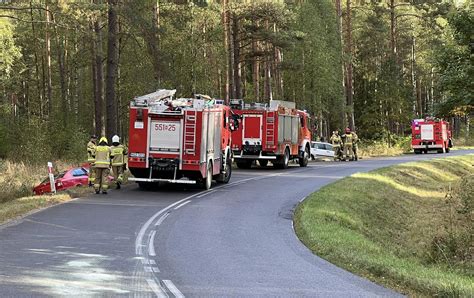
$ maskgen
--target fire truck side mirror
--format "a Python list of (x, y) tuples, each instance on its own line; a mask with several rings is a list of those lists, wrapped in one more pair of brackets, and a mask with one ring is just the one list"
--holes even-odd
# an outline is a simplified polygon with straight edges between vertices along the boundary
[(240, 116), (236, 114), (232, 114), (231, 116), (232, 120), (231, 126), (230, 127), (232, 131), (234, 131), (238, 129), (239, 128), (239, 124)]

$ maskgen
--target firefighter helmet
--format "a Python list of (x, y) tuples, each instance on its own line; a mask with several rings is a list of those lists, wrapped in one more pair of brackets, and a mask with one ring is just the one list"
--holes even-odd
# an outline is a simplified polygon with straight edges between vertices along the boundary
[(114, 135), (112, 138), (112, 143), (119, 143), (120, 141), (120, 139), (118, 135)]
[(106, 137), (101, 137), (100, 141), (99, 139), (99, 144), (103, 143), (108, 144), (108, 141)]

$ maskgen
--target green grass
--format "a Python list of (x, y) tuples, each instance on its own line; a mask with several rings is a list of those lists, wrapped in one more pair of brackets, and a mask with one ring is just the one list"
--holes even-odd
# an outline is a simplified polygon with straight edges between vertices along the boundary
[(0, 224), (4, 223), (8, 221), (24, 215), (34, 210), (47, 207), (70, 200), (70, 196), (66, 194), (61, 194), (52, 196), (51, 195), (37, 196), (25, 197), (8, 201), (0, 204)]
[(339, 266), (407, 294), (426, 296), (474, 296), (473, 235), (474, 174), (474, 155), (431, 160), (426, 162), (408, 163), (381, 169), (367, 173), (359, 173), (327, 186), (314, 193), (297, 208), (295, 215), (295, 229), (300, 240), (315, 253)]

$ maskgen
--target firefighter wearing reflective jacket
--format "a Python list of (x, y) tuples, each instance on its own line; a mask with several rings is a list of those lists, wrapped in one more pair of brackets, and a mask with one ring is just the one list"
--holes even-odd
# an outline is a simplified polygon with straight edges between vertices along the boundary
[(359, 140), (357, 135), (354, 130), (350, 133), (352, 134), (353, 144), (352, 146), (354, 159), (356, 161), (358, 161), (358, 144)]
[(93, 166), (94, 168), (95, 159), (96, 143), (97, 137), (94, 135), (92, 135), (87, 145), (87, 159), (89, 166), (89, 172), (88, 177), (89, 187), (93, 186), (94, 178), (94, 171)]
[(353, 136), (352, 136), (350, 128), (347, 128), (345, 129), (345, 133), (342, 137), (344, 144), (344, 152), (345, 160), (353, 160)]
[(97, 195), (101, 190), (103, 194), (107, 194), (108, 185), (108, 181), (107, 181), (110, 171), (111, 152), (110, 148), (108, 144), (107, 138), (103, 137), (99, 140), (99, 144), (96, 148), (95, 171), (95, 177), (94, 188)]
[(112, 138), (111, 154), (112, 164), (112, 170), (117, 189), (120, 189), (123, 181), (123, 173), (125, 169), (125, 158), (127, 154), (127, 149), (124, 145), (120, 144), (120, 139), (118, 135), (114, 135)]
[(333, 145), (334, 155), (334, 160), (342, 160), (341, 151), (341, 145), (342, 141), (340, 136), (339, 135), (338, 131), (333, 131), (333, 133), (330, 139), (331, 144)]

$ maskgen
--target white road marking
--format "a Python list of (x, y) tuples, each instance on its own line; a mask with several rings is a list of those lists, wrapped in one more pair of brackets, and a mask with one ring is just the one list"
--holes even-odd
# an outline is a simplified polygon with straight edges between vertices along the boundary
[[(198, 196), (196, 197), (199, 198), (200, 198), (209, 194), (216, 192), (217, 190), (214, 189), (214, 190), (206, 192), (205, 193)], [(177, 209), (176, 207), (175, 209)]]
[(149, 239), (148, 248), (148, 255), (151, 256), (156, 256), (155, 250), (154, 247), (154, 240), (156, 233), (156, 231), (152, 231), (152, 232)]
[(146, 280), (148, 284), (153, 291), (156, 295), (157, 297), (162, 298), (168, 297), (168, 296), (160, 285), (155, 282), (156, 281), (152, 279), (148, 279)]
[(192, 201), (187, 201), (185, 202), (184, 202), (181, 204), (175, 207), (174, 210), (176, 210), (185, 205), (191, 202)]
[(149, 264), (156, 265), (156, 264), (155, 260), (149, 260)]
[(144, 271), (147, 272), (152, 273), (150, 272), (160, 273), (160, 271), (158, 267), (156, 266), (144, 266)]
[(169, 291), (175, 295), (175, 297), (179, 298), (183, 298), (185, 297), (178, 289), (171, 280), (163, 280), (163, 282), (165, 285), (169, 290)]
[(161, 216), (155, 224), (155, 226), (158, 226), (162, 224), (164, 220), (168, 217), (170, 213), (169, 212), (165, 213), (162, 217)]
[(168, 206), (162, 209), (156, 213), (151, 217), (148, 220), (141, 228), (138, 234), (135, 242), (136, 254), (141, 255), (143, 254), (142, 249), (142, 244), (144, 235), (146, 231), (156, 218), (165, 212), (177, 205), (195, 196), (197, 194), (195, 194), (188, 197), (171, 204)]
[[(160, 210), (147, 220), (145, 224), (141, 227), (135, 241), (135, 246), (136, 254), (140, 256), (144, 254), (142, 249), (143, 245), (143, 239), (146, 232), (156, 219), (161, 215), (168, 211), (176, 206), (180, 205), (179, 208), (185, 204), (179, 205), (185, 202), (188, 203), (190, 199), (215, 190), (222, 188), (240, 184), (246, 181), (259, 180), (277, 176), (284, 174), (282, 173), (277, 173), (271, 175), (252, 177), (246, 179), (242, 179), (233, 183), (228, 184), (215, 187), (211, 190), (202, 191), (189, 196), (175, 202)], [(158, 297), (167, 297), (166, 293), (164, 293), (162, 288), (155, 281), (151, 279), (146, 279), (149, 285)], [(178, 294), (182, 295), (176, 287), (171, 281), (170, 283), (175, 290), (176, 290)], [(149, 267), (144, 267), (149, 268), (144, 270), (154, 270)], [(168, 215), (161, 220), (163, 221)]]

